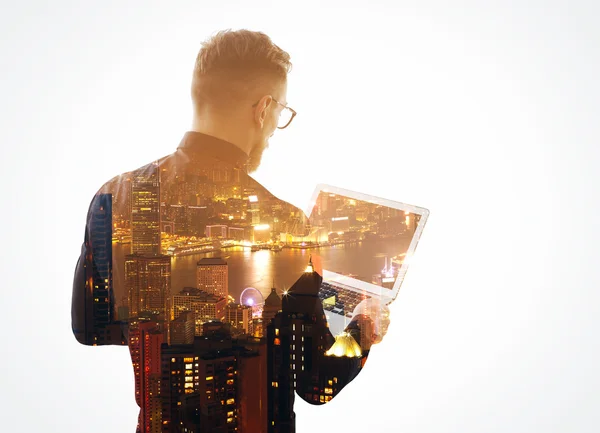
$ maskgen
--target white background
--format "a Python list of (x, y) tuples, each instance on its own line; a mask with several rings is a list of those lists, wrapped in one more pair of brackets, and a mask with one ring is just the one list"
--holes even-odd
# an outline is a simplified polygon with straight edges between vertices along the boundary
[(327, 183), (429, 208), (431, 215), (402, 289), (392, 308), (392, 325), (383, 343), (374, 348), (363, 373), (327, 406), (315, 407), (297, 401), (297, 432), (597, 432), (600, 427), (600, 338), (598, 189), (600, 90), (599, 7), (597, 1), (381, 2), (326, 1), (328, 8), (307, 2), (140, 2), (58, 2), (3, 2), (0, 12), (1, 245), (2, 336), (0, 414), (1, 432), (134, 432), (138, 412), (128, 349), (115, 347), (90, 348), (79, 345), (70, 332), (70, 303), (73, 272), (83, 237), (86, 212), (92, 195), (108, 179), (173, 151), (192, 120), (189, 87), (193, 63), (201, 41), (222, 28), (247, 28), (266, 32), (292, 56), (288, 101), (299, 113), (290, 129), (276, 133), (257, 178), (283, 199), (305, 208), (316, 182)]

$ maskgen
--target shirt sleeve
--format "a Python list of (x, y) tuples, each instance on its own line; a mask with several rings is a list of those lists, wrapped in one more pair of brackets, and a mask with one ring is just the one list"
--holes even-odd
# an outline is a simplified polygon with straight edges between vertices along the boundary
[(103, 345), (126, 345), (126, 323), (116, 320), (115, 302), (113, 282), (112, 240), (113, 196), (106, 183), (94, 196), (88, 210), (84, 235), (84, 239), (74, 273), (71, 314), (72, 318), (72, 329), (76, 339), (79, 343), (90, 346)]

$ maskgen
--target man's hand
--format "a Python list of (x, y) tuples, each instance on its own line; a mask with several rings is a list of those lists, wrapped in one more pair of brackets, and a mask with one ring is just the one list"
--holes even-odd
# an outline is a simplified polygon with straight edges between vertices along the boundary
[(360, 327), (361, 323), (370, 322), (369, 326), (371, 330), (370, 335), (370, 342), (369, 346), (381, 342), (387, 331), (390, 321), (389, 317), (390, 313), (387, 305), (380, 299), (370, 298), (362, 301), (357, 305), (353, 312), (352, 319), (349, 325), (356, 324)]

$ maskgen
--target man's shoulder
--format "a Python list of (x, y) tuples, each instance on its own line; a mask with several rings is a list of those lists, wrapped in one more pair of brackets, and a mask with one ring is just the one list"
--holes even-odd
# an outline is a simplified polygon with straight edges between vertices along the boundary
[(298, 216), (302, 216), (306, 217), (305, 212), (301, 209), (285, 200), (278, 197), (274, 194), (267, 188), (258, 181), (249, 175), (248, 176), (249, 181), (248, 184), (251, 191), (254, 190), (257, 200), (264, 201), (268, 202), (274, 206), (284, 208), (287, 210), (291, 210)]
[(162, 158), (150, 162), (135, 169), (127, 171), (115, 176), (103, 184), (96, 194), (115, 194), (122, 190), (125, 187), (129, 187), (131, 181), (136, 177), (151, 178), (152, 175), (158, 176), (161, 168), (169, 158), (173, 155), (171, 154)]

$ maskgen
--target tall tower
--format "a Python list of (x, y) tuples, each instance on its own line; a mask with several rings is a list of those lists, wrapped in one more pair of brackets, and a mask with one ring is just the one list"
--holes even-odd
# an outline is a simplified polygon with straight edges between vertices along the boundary
[(220, 258), (202, 258), (197, 264), (197, 287), (202, 290), (221, 298), (228, 298), (228, 266), (226, 261)]
[(107, 328), (113, 320), (114, 316), (113, 280), (112, 271), (112, 194), (97, 194), (91, 206), (88, 225), (89, 230), (84, 237), (88, 252), (85, 259), (85, 311), (86, 315), (85, 328), (85, 338), (88, 344), (111, 344), (105, 340), (107, 336)]
[(132, 173), (131, 190), (131, 221), (132, 231), (131, 254), (138, 254), (157, 255), (161, 253), (160, 212), (160, 191), (159, 168), (158, 163), (152, 163)]
[(129, 297), (129, 316), (132, 318), (145, 314), (152, 315), (158, 315), (161, 320), (168, 321), (170, 309), (171, 263), (171, 257), (166, 255), (148, 256), (134, 254), (125, 256), (125, 287)]
[(271, 292), (267, 297), (264, 304), (263, 309), (262, 317), (264, 326), (268, 326), (271, 321), (275, 316), (282, 308), (282, 301), (277, 292), (276, 288), (272, 286)]

